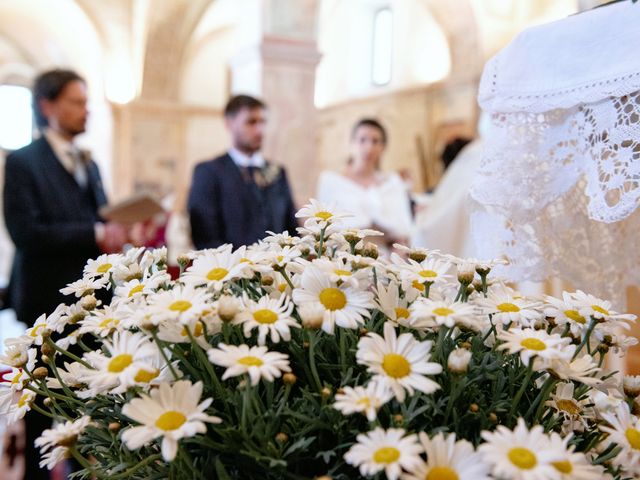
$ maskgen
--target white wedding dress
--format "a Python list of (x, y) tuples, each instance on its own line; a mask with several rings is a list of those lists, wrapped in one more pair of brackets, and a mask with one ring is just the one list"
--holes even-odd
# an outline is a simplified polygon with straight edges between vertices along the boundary
[(324, 171), (320, 176), (317, 187), (317, 199), (322, 202), (334, 206), (337, 210), (349, 212), (354, 216), (345, 219), (343, 223), (349, 228), (371, 228), (374, 224), (389, 232), (395, 237), (408, 239), (411, 233), (412, 223), (409, 194), (406, 185), (396, 173), (378, 172), (379, 178), (377, 184), (368, 187), (364, 187), (338, 172)]

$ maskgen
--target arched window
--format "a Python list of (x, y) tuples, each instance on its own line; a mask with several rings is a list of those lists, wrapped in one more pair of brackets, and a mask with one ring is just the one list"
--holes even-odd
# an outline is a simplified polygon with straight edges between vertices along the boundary
[(0, 133), (0, 148), (7, 150), (16, 150), (32, 142), (33, 124), (32, 101), (32, 95), (30, 89), (22, 86), (5, 84), (0, 86)]
[(389, 6), (375, 11), (373, 21), (373, 37), (372, 60), (372, 83), (379, 86), (386, 85), (391, 81), (392, 73), (393, 30), (393, 15)]

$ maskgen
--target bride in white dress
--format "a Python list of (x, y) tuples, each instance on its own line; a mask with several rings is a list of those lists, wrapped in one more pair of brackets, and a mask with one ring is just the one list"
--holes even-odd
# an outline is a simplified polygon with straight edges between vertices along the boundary
[(342, 172), (324, 171), (320, 176), (317, 187), (317, 197), (321, 202), (334, 205), (338, 210), (348, 211), (355, 216), (345, 219), (347, 227), (362, 229), (369, 228), (382, 231), (385, 235), (381, 242), (376, 242), (388, 251), (393, 243), (407, 243), (411, 233), (412, 221), (409, 193), (404, 182), (395, 172), (385, 172), (380, 169), (381, 158), (387, 142), (387, 136), (384, 128), (376, 119), (361, 119), (352, 130), (349, 161)]

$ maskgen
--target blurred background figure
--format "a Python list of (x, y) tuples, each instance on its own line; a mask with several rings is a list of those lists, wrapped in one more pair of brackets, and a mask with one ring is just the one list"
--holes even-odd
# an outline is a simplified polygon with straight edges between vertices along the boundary
[(410, 198), (405, 183), (398, 174), (381, 170), (382, 159), (388, 140), (386, 131), (378, 120), (371, 118), (366, 118), (358, 121), (352, 129), (349, 159), (341, 172), (331, 171), (322, 171), (317, 188), (317, 197), (321, 202), (335, 206), (338, 210), (352, 213), (353, 217), (344, 220), (347, 227), (378, 230), (384, 233), (384, 237), (371, 237), (371, 241), (380, 242), (387, 252), (394, 243), (407, 243), (411, 230), (411, 221)]

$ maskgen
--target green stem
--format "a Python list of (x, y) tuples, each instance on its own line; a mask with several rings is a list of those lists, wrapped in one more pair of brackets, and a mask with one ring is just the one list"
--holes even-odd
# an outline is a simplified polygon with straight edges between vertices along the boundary
[(572, 358), (573, 361), (578, 355), (584, 347), (586, 343), (587, 346), (590, 354), (590, 347), (588, 346), (591, 335), (597, 323), (597, 320), (591, 316), (591, 320), (588, 328), (579, 347), (576, 350)]
[(315, 359), (315, 349), (316, 339), (315, 332), (308, 330), (309, 336), (309, 357), (310, 365), (313, 377), (317, 387), (319, 393), (322, 389), (322, 384), (318, 372)]
[(55, 419), (56, 417), (52, 414), (39, 407), (35, 402), (35, 399), (31, 404), (30, 408), (37, 412), (50, 418)]
[(152, 462), (162, 459), (160, 454), (155, 455), (151, 455), (135, 465), (121, 473), (116, 475), (109, 475), (107, 478), (110, 480), (116, 480), (127, 479), (131, 477), (136, 471)]
[(536, 398), (527, 411), (524, 418), (529, 418), (533, 414), (534, 410), (536, 411), (534, 419), (537, 419), (542, 411), (542, 410), (551, 390), (557, 381), (551, 376), (549, 376), (540, 390)]
[(90, 369), (95, 370), (90, 364), (73, 354), (55, 344), (50, 338), (46, 341), (57, 351), (77, 362)]
[(346, 356), (346, 329), (339, 329), (338, 333), (340, 337), (340, 355), (341, 367), (341, 371), (344, 375), (347, 367)]
[[(83, 455), (79, 453), (75, 446), (69, 447), (69, 451), (72, 455), (84, 469), (88, 470), (91, 474), (91, 476), (95, 476), (98, 478), (105, 478), (101, 475), (100, 475)], [(117, 477), (111, 477), (114, 479)]]
[(179, 380), (180, 377), (178, 375), (172, 364), (167, 356), (162, 343), (163, 343), (158, 337), (156, 331), (152, 330), (151, 334), (159, 349), (161, 354), (172, 374), (175, 380)]
[(293, 291), (295, 288), (286, 271), (284, 267), (276, 270), (282, 275), (289, 286)]
[(207, 356), (202, 349), (196, 342), (195, 339), (188, 326), (184, 326), (185, 330), (186, 330), (191, 342), (192, 346), (192, 351), (195, 350), (196, 354), (207, 371), (214, 385), (220, 398), (224, 397), (224, 391), (218, 380), (212, 365)]
[(533, 374), (533, 363), (536, 357), (532, 357), (529, 361), (526, 374), (523, 382), (521, 386), (513, 400), (512, 403), (509, 415), (509, 419), (511, 419), (515, 413), (522, 397), (530, 381)]

